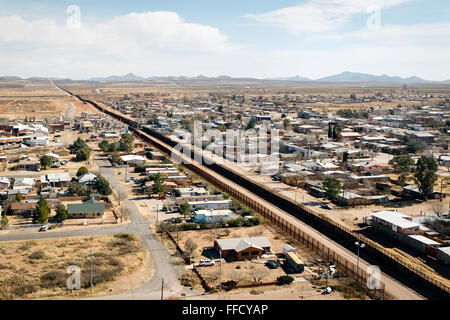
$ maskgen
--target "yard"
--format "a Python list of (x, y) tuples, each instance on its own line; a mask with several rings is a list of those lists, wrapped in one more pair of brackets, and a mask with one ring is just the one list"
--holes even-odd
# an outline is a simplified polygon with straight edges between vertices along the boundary
[[(92, 237), (50, 240), (6, 242), (2, 243), (0, 250), (0, 299), (22, 299), (71, 298), (110, 293), (128, 289), (132, 278), (134, 287), (143, 282), (149, 275), (147, 271), (148, 255), (139, 238), (132, 235), (118, 234)], [(81, 268), (81, 290), (68, 291), (66, 282), (69, 276), (66, 269), (73, 264)], [(93, 294), (90, 293), (90, 257), (92, 247), (93, 277)]]

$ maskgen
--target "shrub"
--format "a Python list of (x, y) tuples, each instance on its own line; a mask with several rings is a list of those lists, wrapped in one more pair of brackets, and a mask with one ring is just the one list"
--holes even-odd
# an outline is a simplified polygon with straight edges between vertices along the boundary
[(45, 253), (41, 250), (37, 250), (39, 251), (35, 251), (29, 255), (29, 258), (34, 260), (43, 259), (45, 257)]
[(293, 277), (285, 275), (286, 276), (281, 276), (277, 278), (277, 285), (288, 285), (292, 283), (294, 279)]
[(195, 223), (183, 223), (185, 224), (181, 224), (181, 226), (182, 230), (186, 231), (189, 230), (197, 230), (199, 227), (199, 225)]

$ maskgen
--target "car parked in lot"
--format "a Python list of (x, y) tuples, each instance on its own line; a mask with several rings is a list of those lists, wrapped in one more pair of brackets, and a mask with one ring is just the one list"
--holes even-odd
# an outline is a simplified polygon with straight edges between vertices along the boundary
[(266, 262), (266, 266), (270, 268), (271, 269), (276, 269), (280, 267), (281, 267), (280, 263), (277, 262), (279, 261), (274, 260), (270, 260)]
[(49, 226), (47, 225), (42, 226), (39, 230), (39, 232), (44, 232), (49, 230)]

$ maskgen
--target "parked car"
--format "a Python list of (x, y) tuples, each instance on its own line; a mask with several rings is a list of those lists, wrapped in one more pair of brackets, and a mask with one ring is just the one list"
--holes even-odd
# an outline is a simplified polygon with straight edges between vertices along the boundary
[(49, 226), (47, 225), (42, 226), (39, 230), (39, 232), (44, 232), (49, 230)]
[(61, 161), (62, 166), (63, 165), (67, 164), (67, 160), (62, 160), (64, 161)]
[(279, 261), (274, 260), (270, 260), (266, 262), (266, 266), (270, 268), (271, 269), (276, 269), (282, 266), (277, 262)]
[(332, 210), (333, 210), (333, 207), (329, 204), (322, 204), (321, 207), (325, 209)]
[(60, 168), (61, 165), (59, 164), (54, 164), (50, 167), (53, 168)]
[(200, 266), (213, 266), (215, 265), (215, 261), (211, 260), (200, 260), (199, 265)]

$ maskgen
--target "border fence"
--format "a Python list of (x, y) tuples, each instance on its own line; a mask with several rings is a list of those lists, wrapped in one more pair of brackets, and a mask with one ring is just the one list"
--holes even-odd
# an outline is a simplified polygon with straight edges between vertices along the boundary
[[(354, 249), (354, 242), (359, 240), (366, 244), (366, 249), (361, 253), (361, 257), (366, 260), (382, 266), (384, 271), (429, 298), (450, 299), (450, 288), (449, 281), (427, 270), (423, 267), (414, 263), (406, 258), (394, 253), (362, 235), (358, 234), (323, 215), (295, 203), (290, 199), (240, 175), (230, 169), (214, 163), (210, 165), (201, 165), (191, 160), (187, 167), (229, 194), (259, 212), (272, 222), (286, 231), (291, 233), (301, 241), (310, 246), (320, 254), (329, 256), (337, 266), (344, 269), (351, 277), (362, 283), (370, 278), (367, 272), (360, 268), (357, 274), (354, 264), (343, 257), (338, 255), (323, 244), (308, 235), (302, 235), (302, 231), (268, 209), (263, 205), (257, 203), (244, 194), (229, 186), (223, 179), (219, 180), (205, 170), (207, 168), (255, 194), (261, 198), (287, 212), (348, 249)], [(103, 112), (129, 125), (131, 130), (141, 138), (167, 153), (171, 153), (173, 147), (177, 144), (168, 137), (146, 127), (140, 130), (141, 125), (129, 118), (100, 106), (96, 103), (85, 99), (77, 95), (73, 95), (84, 103), (88, 103)], [(72, 95), (69, 91), (58, 86), (62, 90)], [(190, 155), (194, 160), (194, 152)]]

